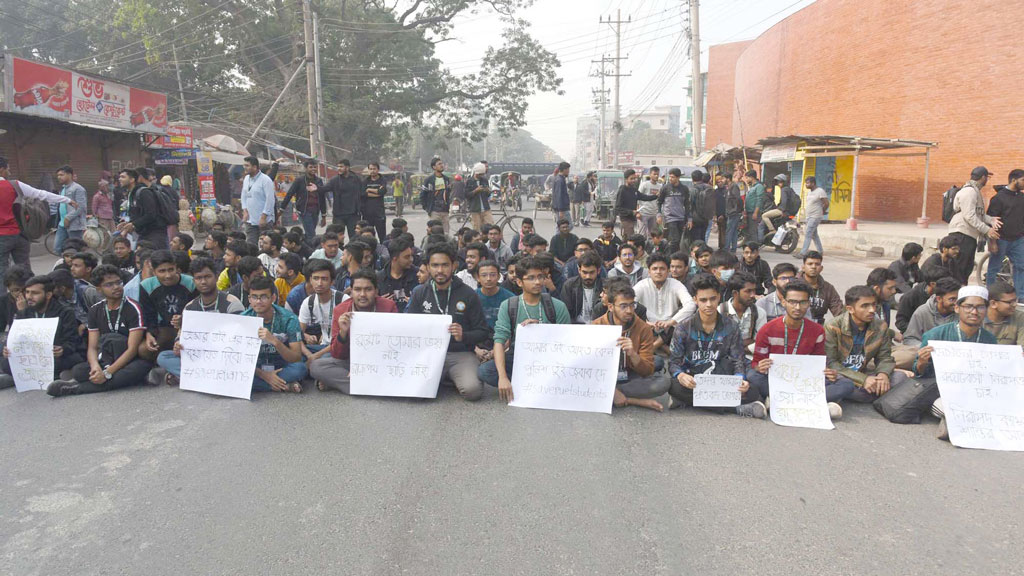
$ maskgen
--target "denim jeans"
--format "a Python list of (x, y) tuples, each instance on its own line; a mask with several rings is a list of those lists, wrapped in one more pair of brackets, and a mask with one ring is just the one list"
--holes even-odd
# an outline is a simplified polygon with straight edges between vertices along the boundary
[(59, 255), (62, 252), (64, 245), (69, 238), (82, 239), (84, 235), (84, 230), (69, 230), (65, 227), (59, 226), (56, 231), (55, 242), (55, 249)]
[[(856, 390), (856, 386), (851, 380), (844, 378), (839, 378), (834, 382), (829, 382), (825, 379), (825, 393), (827, 402), (839, 402), (851, 395)], [(751, 388), (757, 388), (760, 393), (762, 398), (768, 398), (770, 395), (769, 378), (767, 374), (762, 374), (752, 367), (747, 374), (747, 380), (750, 384)]]
[(1013, 268), (1013, 284), (1016, 290), (1018, 301), (1024, 301), (1024, 237), (1011, 241), (998, 239), (998, 253), (990, 255), (986, 277), (986, 285), (991, 286), (996, 280), (1005, 258), (1009, 258)]
[(738, 238), (739, 226), (742, 215), (740, 214), (735, 214), (727, 217), (726, 249), (730, 252), (735, 253), (738, 247)]
[(303, 213), (301, 217), (302, 225), (306, 241), (311, 243), (315, 237), (318, 220), (318, 213), (312, 212), (314, 213)]
[(168, 373), (180, 378), (181, 372), (181, 360), (180, 356), (176, 355), (173, 350), (161, 351), (157, 357), (157, 365), (165, 369)]
[(819, 234), (818, 233), (818, 227), (822, 219), (823, 218), (818, 217), (807, 218), (805, 229), (805, 234), (803, 246), (800, 255), (803, 255), (807, 253), (811, 243), (812, 239), (819, 253), (823, 253), (823, 249)]
[[(26, 267), (31, 274), (30, 255), (30, 242), (23, 236), (19, 234), (11, 235), (0, 235), (0, 280), (6, 278), (10, 260), (13, 260), (14, 264)], [(6, 294), (6, 287), (2, 281), (0, 281), (0, 295)]]
[[(280, 369), (278, 375), (285, 383), (300, 382), (308, 375), (308, 368), (304, 362), (287, 363), (279, 360), (274, 362), (275, 369)], [(272, 387), (258, 376), (254, 376), (252, 392), (267, 392), (274, 391)], [(257, 364), (257, 369), (262, 368)]]

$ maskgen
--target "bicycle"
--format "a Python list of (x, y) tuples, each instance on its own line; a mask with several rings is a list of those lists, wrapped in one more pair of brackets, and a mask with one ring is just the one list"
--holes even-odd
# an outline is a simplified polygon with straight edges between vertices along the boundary
[[(87, 216), (86, 221), (86, 229), (83, 234), (83, 238), (88, 246), (88, 250), (96, 253), (101, 254), (109, 248), (112, 243), (113, 238), (110, 232), (106, 228), (99, 224), (98, 219), (93, 216)], [(56, 249), (56, 236), (57, 228), (53, 228), (47, 233), (43, 239), (44, 246), (51, 255), (60, 256), (60, 253)]]
[[(987, 284), (986, 280), (988, 265), (988, 261), (992, 254), (986, 249), (982, 256), (978, 261), (975, 268), (975, 275), (979, 284), (983, 286)], [(996, 279), (1007, 283), (1013, 286), (1013, 269), (1011, 261), (1008, 257), (1004, 257), (1003, 263), (996, 275)]]

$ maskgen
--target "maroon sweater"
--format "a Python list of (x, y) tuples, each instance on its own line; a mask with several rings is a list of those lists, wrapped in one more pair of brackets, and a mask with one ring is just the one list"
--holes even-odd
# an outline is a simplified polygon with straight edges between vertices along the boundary
[(799, 328), (788, 330), (789, 341), (785, 343), (785, 315), (766, 323), (756, 335), (752, 366), (756, 366), (761, 360), (769, 357), (773, 354), (825, 355), (825, 332), (821, 325), (806, 318), (803, 319), (804, 324), (803, 333), (798, 342)]

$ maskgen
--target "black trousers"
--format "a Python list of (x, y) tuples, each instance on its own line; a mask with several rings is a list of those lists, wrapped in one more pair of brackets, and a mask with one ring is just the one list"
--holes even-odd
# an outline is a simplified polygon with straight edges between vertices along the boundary
[(144, 384), (149, 371), (153, 368), (153, 364), (139, 358), (135, 358), (119, 371), (113, 374), (112, 378), (103, 384), (94, 384), (89, 379), (90, 366), (88, 362), (82, 362), (72, 368), (73, 377), (79, 384), (79, 393), (83, 394), (103, 392), (134, 385)]
[(958, 239), (960, 250), (959, 254), (954, 263), (954, 273), (958, 281), (963, 285), (967, 285), (971, 274), (974, 271), (976, 254), (978, 242), (975, 238), (959, 232), (953, 232), (950, 235)]
[(342, 215), (338, 214), (333, 214), (332, 219), (332, 224), (343, 224), (346, 229), (347, 236), (345, 243), (350, 242), (355, 236), (355, 227), (356, 223), (360, 218), (359, 214), (346, 214)]

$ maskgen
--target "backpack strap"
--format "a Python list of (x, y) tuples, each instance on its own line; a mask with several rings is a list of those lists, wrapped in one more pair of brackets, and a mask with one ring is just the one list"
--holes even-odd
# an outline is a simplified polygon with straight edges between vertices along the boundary
[(546, 292), (541, 292), (541, 303), (544, 313), (547, 318), (549, 323), (556, 323), (556, 314), (552, 296)]
[(516, 324), (517, 326), (517, 321), (519, 302), (520, 296), (516, 295), (507, 300), (508, 304), (507, 308), (507, 312), (511, 330), (514, 336)]

